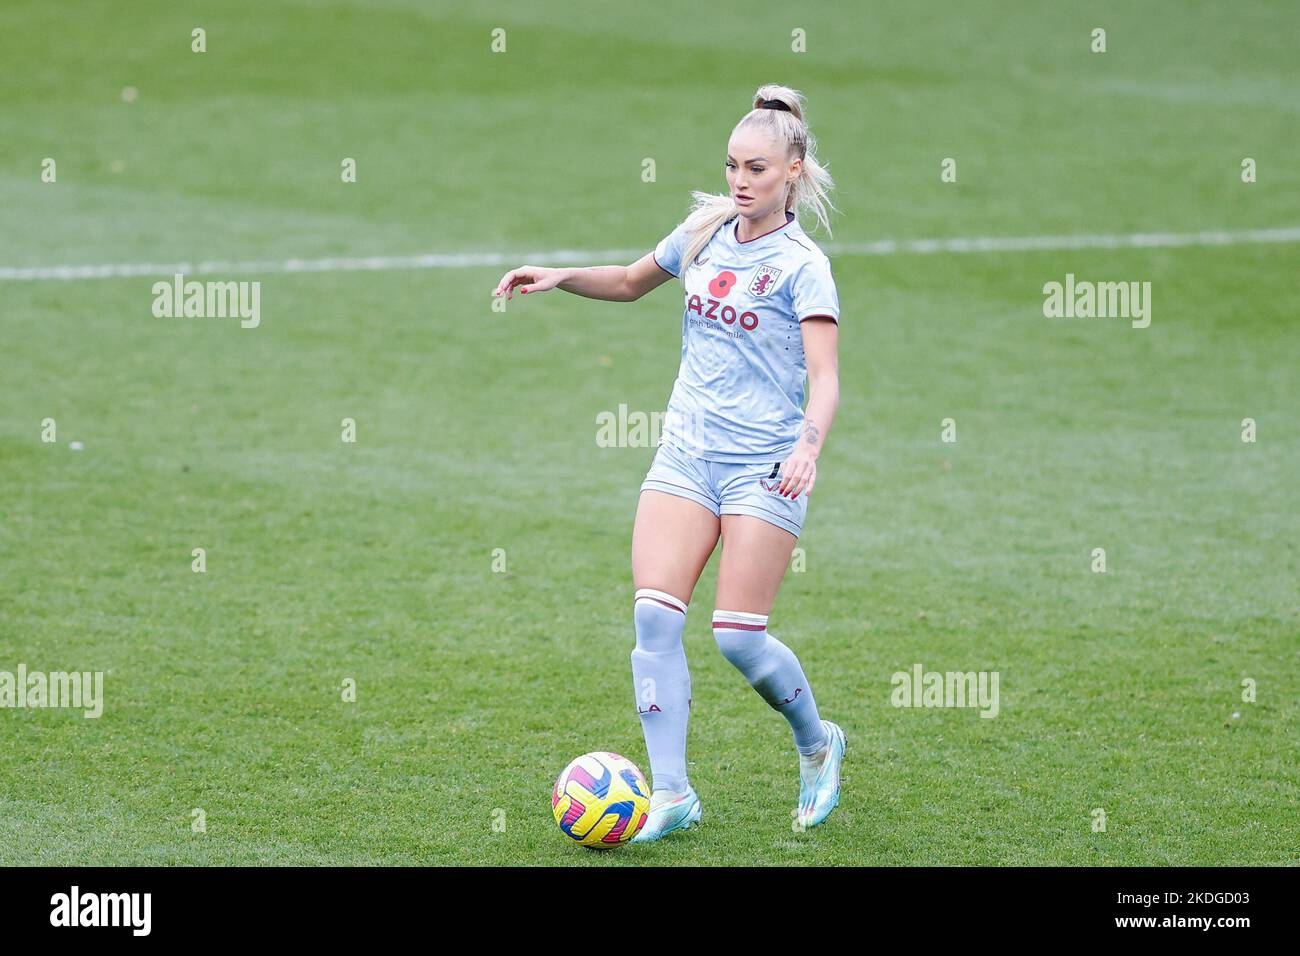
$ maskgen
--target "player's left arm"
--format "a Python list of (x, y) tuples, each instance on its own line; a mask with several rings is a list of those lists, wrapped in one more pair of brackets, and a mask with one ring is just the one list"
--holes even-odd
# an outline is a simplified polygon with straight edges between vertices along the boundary
[(800, 324), (809, 382), (810, 393), (799, 438), (794, 451), (785, 463), (784, 474), (779, 493), (794, 499), (801, 493), (811, 494), (816, 478), (816, 464), (834, 419), (839, 403), (838, 355), (838, 322), (829, 316), (815, 316), (804, 319)]

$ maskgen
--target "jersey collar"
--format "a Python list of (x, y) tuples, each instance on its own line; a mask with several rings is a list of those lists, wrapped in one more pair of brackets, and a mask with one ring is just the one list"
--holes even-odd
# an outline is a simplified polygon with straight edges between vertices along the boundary
[(729, 234), (734, 244), (739, 248), (749, 247), (763, 240), (776, 235), (784, 230), (797, 220), (793, 211), (786, 210), (786, 223), (749, 240), (739, 240), (737, 231), (740, 217), (736, 216)]

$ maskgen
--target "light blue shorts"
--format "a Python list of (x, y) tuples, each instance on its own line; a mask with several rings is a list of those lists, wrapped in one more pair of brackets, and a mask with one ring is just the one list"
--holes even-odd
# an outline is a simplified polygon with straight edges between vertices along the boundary
[(781, 462), (750, 464), (735, 464), (696, 458), (665, 442), (660, 445), (641, 488), (665, 492), (697, 502), (717, 515), (740, 514), (756, 517), (783, 528), (798, 537), (807, 511), (808, 496), (802, 493), (793, 501), (777, 492), (783, 474), (780, 470)]

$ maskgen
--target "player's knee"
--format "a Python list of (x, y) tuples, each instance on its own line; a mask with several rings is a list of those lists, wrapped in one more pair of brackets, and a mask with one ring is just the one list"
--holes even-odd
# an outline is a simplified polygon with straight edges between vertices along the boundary
[(762, 634), (715, 629), (714, 634), (716, 643), (723, 656), (734, 666), (743, 671), (749, 670), (762, 655), (765, 638)]
[(636, 650), (661, 653), (680, 647), (684, 627), (687, 605), (679, 599), (665, 592), (654, 589), (644, 588), (637, 590), (634, 602), (634, 619), (636, 635)]
[(766, 642), (766, 615), (761, 615), (721, 610), (714, 610), (713, 633), (720, 651), (733, 665), (742, 670), (749, 668), (762, 656)]

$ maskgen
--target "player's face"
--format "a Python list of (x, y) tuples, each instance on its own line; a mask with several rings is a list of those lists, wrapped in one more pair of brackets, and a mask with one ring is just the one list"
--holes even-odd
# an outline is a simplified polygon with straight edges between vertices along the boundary
[(736, 201), (742, 215), (750, 219), (760, 220), (783, 209), (787, 183), (797, 172), (797, 167), (788, 159), (786, 149), (756, 130), (741, 130), (732, 135), (727, 148), (726, 176), (731, 196)]

